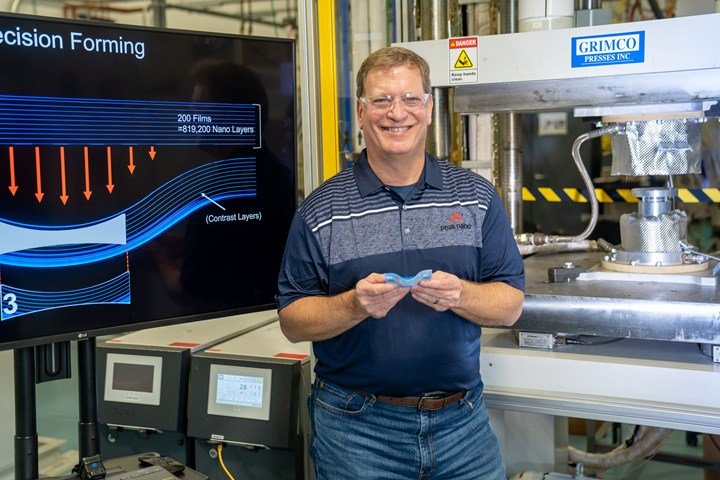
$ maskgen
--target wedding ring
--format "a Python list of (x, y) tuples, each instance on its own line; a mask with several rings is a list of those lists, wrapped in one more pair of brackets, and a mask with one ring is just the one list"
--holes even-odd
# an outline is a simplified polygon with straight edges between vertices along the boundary
[(438, 297), (437, 296), (433, 303), (435, 305), (439, 304), (440, 302), (440, 298)]

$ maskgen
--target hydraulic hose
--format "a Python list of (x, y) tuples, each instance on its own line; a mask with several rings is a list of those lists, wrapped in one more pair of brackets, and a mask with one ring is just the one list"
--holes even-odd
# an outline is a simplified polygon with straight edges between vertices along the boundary
[(549, 254), (565, 252), (577, 252), (598, 251), (599, 248), (597, 242), (593, 240), (587, 240), (580, 242), (568, 242), (548, 244), (538, 245), (517, 245), (521, 255), (540, 254)]
[(615, 134), (624, 131), (624, 126), (616, 124), (608, 127), (596, 130), (581, 135), (573, 142), (572, 153), (573, 159), (586, 187), (591, 205), (591, 218), (585, 230), (580, 234), (564, 241), (581, 241), (586, 239), (593, 231), (597, 223), (599, 212), (599, 206), (592, 180), (583, 163), (580, 151), (580, 147), (585, 141), (603, 136), (609, 134)]
[(604, 470), (639, 459), (645, 458), (653, 455), (657, 452), (668, 437), (672, 433), (671, 429), (653, 427), (639, 426), (628, 439), (619, 446), (613, 450), (604, 454), (594, 454), (579, 450), (573, 447), (569, 447), (569, 461), (576, 464), (582, 463), (586, 470), (591, 470), (595, 471)]
[(603, 136), (604, 135), (621, 133), (625, 131), (624, 125), (617, 124), (583, 134), (577, 137), (573, 144), (572, 151), (572, 156), (587, 191), (591, 207), (591, 217), (587, 226), (583, 232), (575, 236), (566, 236), (548, 235), (540, 233), (530, 234), (520, 234), (515, 236), (516, 242), (520, 245), (536, 245), (575, 242), (582, 242), (592, 233), (597, 223), (599, 212), (599, 205), (592, 180), (588, 172), (583, 163), (580, 151), (580, 147), (585, 141)]

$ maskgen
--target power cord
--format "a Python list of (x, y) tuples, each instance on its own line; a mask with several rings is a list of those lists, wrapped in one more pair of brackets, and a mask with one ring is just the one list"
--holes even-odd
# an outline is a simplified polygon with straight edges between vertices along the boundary
[(595, 341), (582, 340), (580, 337), (575, 338), (569, 337), (565, 337), (564, 340), (565, 344), (574, 345), (588, 345), (586, 346), (603, 345), (613, 343), (623, 340), (623, 337), (610, 339), (609, 340)]
[(235, 480), (234, 478), (227, 468), (224, 462), (222, 454), (223, 449), (223, 445), (224, 444), (221, 443), (217, 444), (218, 457), (219, 461), (219, 462), (223, 470), (230, 480)]

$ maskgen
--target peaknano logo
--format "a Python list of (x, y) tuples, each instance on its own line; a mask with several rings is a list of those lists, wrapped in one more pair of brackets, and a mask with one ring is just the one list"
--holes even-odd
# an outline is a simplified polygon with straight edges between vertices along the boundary
[(451, 217), (449, 219), (449, 223), (454, 223), (452, 222), (458, 223), (462, 222), (463, 218), (461, 214), (457, 211), (455, 211)]
[(640, 31), (626, 33), (572, 38), (572, 68), (582, 67), (644, 62), (645, 44), (645, 31)]

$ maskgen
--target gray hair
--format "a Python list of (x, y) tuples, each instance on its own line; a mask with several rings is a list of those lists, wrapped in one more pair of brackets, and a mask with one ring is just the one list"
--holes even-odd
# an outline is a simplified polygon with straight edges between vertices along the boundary
[(356, 93), (357, 97), (362, 97), (365, 93), (365, 84), (368, 73), (373, 69), (378, 69), (389, 68), (397, 66), (406, 66), (418, 69), (422, 78), (424, 93), (431, 93), (429, 64), (418, 54), (408, 49), (400, 47), (385, 47), (374, 52), (367, 57), (362, 64), (356, 76)]

